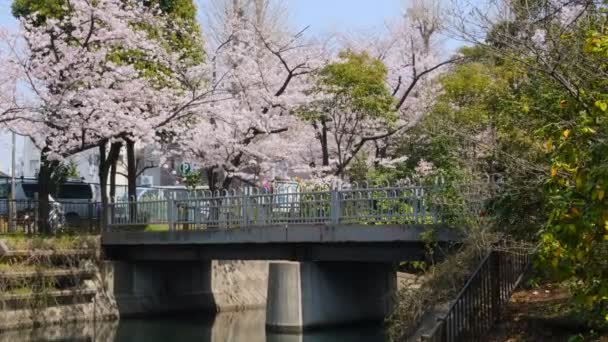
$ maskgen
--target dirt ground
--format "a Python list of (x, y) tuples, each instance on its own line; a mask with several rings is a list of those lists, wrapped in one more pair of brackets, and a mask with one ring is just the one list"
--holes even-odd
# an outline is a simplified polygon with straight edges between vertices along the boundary
[(545, 284), (538, 288), (517, 290), (513, 295), (502, 321), (490, 336), (488, 341), (495, 342), (576, 342), (582, 341), (608, 342), (608, 332), (598, 333), (593, 333), (584, 327), (584, 322), (570, 314), (570, 295), (567, 289), (555, 284)]

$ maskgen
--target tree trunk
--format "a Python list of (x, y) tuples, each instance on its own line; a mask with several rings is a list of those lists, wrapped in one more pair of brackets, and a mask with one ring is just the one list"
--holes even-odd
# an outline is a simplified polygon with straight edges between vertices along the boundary
[(329, 166), (329, 161), (328, 140), (328, 132), (326, 123), (324, 119), (321, 120), (322, 132), (321, 137), (322, 159), (322, 166)]
[(112, 144), (111, 151), (110, 153), (112, 158), (108, 161), (111, 163), (110, 168), (110, 188), (109, 193), (110, 199), (115, 199), (116, 195), (116, 183), (117, 169), (118, 161), (120, 158), (120, 151), (122, 147), (122, 142), (117, 142)]
[(118, 142), (116, 143), (112, 143), (109, 152), (106, 154), (107, 146), (107, 141), (103, 141), (99, 146), (100, 162), (99, 169), (100, 191), (102, 208), (100, 221), (102, 229), (103, 228), (107, 227), (108, 221), (108, 205), (109, 201), (108, 194), (108, 180), (110, 169), (117, 162), (122, 144)]
[(107, 146), (107, 142), (105, 141), (99, 144), (99, 174), (100, 190), (101, 208), (100, 218), (101, 228), (104, 229), (107, 227), (108, 221), (108, 217), (107, 213), (108, 207), (107, 182), (108, 177), (107, 166), (108, 164), (106, 150)]
[(46, 156), (48, 149), (46, 148), (41, 151), (41, 157), (40, 168), (38, 176), (38, 228), (40, 233), (45, 234), (52, 234), (51, 227), (48, 221), (49, 217), (49, 211), (50, 207), (49, 200), (51, 176), (58, 163), (55, 161), (49, 161)]
[(216, 181), (214, 171), (215, 168), (213, 167), (207, 167), (204, 172), (205, 172), (207, 179), (208, 186), (210, 191), (213, 193), (217, 190)]
[(135, 142), (129, 139), (126, 139), (127, 167), (128, 194), (128, 198), (131, 203), (129, 207), (130, 217), (132, 221), (136, 220), (137, 206), (136, 207), (137, 197), (137, 167), (135, 155)]
[(224, 190), (228, 191), (229, 188), (232, 183), (234, 177), (226, 176), (222, 184), (222, 189), (219, 190)]
[(118, 158), (111, 164), (110, 175), (110, 186), (109, 195), (110, 199), (115, 200), (116, 196), (116, 186), (117, 166)]

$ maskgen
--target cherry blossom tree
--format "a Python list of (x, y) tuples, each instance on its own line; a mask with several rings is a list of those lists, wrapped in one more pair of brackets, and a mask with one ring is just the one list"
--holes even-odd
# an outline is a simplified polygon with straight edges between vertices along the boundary
[[(35, 13), (22, 18), (20, 31), (12, 35), (4, 34), (2, 66), (14, 70), (2, 86), (18, 90), (25, 95), (1, 98), (3, 113), (0, 121), (8, 122), (11, 129), (30, 137), (42, 151), (40, 174), (40, 193), (41, 207), (46, 207), (48, 178), (54, 165), (64, 158), (77, 152), (127, 138), (145, 143), (159, 141), (159, 134), (170, 136), (186, 128), (183, 124), (192, 114), (195, 108), (211, 101), (213, 86), (206, 77), (208, 73), (204, 66), (190, 63), (179, 53), (166, 48), (166, 41), (158, 39), (160, 27), (174, 27), (155, 6), (145, 6), (139, 2), (127, 3), (121, 0), (73, 0), (66, 2), (65, 15), (58, 18), (39, 19)], [(162, 71), (151, 76), (138, 66), (144, 64), (151, 65)], [(100, 177), (102, 182), (106, 182), (108, 165), (102, 163)], [(114, 157), (117, 151), (111, 149), (107, 156)], [(41, 212), (41, 223), (45, 225), (45, 214)], [(20, 105), (14, 98), (27, 99)], [(102, 151), (102, 159), (106, 159), (106, 151)], [(19, 114), (19, 121), (13, 118)]]
[[(316, 137), (323, 149), (321, 162), (324, 167), (323, 174), (343, 176), (350, 163), (360, 155), (365, 157), (361, 159), (377, 164), (390, 165), (403, 161), (404, 156), (400, 156), (392, 150), (399, 145), (397, 141), (407, 134), (408, 129), (414, 128), (433, 103), (434, 98), (440, 90), (435, 79), (447, 66), (460, 60), (459, 56), (442, 59), (440, 46), (436, 41), (436, 35), (441, 31), (442, 11), (437, 1), (415, 1), (405, 8), (403, 15), (396, 20), (387, 21), (385, 32), (365, 31), (353, 34), (338, 34), (338, 47), (355, 52), (366, 52), (383, 63), (387, 70), (385, 82), (394, 100), (392, 108), (386, 112), (385, 117), (391, 112), (396, 114), (395, 119), (386, 121), (345, 120), (312, 121)], [(333, 142), (327, 143), (327, 137), (340, 131), (349, 132), (349, 139), (333, 139)], [(353, 113), (343, 112), (341, 116), (355, 118)]]
[(209, 21), (209, 59), (218, 88), (224, 90), (227, 97), (208, 107), (199, 115), (199, 119), (182, 141), (182, 146), (189, 158), (204, 166), (211, 188), (228, 188), (234, 178), (250, 183), (255, 181), (256, 175), (267, 174), (279, 162), (289, 162), (292, 168), (307, 164), (306, 157), (308, 144), (298, 138), (307, 138), (309, 134), (299, 134), (298, 129), (309, 129), (292, 114), (293, 110), (306, 100), (305, 90), (307, 86), (308, 76), (320, 63), (320, 54), (313, 45), (304, 40), (304, 31), (294, 32), (284, 25), (277, 13), (283, 10), (277, 2), (265, 0), (225, 0), (214, 2), (213, 19)]

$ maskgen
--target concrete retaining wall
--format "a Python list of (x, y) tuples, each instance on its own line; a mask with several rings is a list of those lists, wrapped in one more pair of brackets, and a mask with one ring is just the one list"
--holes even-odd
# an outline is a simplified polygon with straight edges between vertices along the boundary
[(132, 263), (111, 261), (104, 263), (104, 277), (107, 289), (114, 295), (121, 317), (143, 316), (192, 311), (204, 312), (235, 311), (255, 308), (260, 309), (266, 306), (268, 263), (260, 261), (239, 261), (155, 262), (140, 262)]
[(212, 261), (212, 291), (217, 312), (218, 311), (238, 311), (248, 309), (264, 309), (266, 305), (268, 281), (268, 261)]

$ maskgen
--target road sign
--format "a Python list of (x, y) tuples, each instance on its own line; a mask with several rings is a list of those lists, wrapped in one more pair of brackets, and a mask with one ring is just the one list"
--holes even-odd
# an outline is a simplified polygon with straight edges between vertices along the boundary
[(179, 168), (178, 168), (181, 175), (185, 175), (189, 173), (192, 169), (190, 163), (184, 162), (179, 165)]

